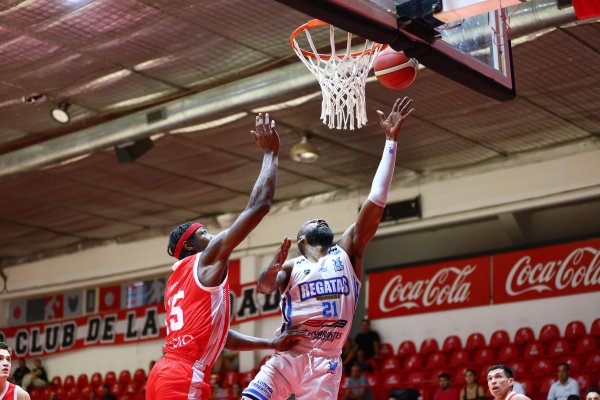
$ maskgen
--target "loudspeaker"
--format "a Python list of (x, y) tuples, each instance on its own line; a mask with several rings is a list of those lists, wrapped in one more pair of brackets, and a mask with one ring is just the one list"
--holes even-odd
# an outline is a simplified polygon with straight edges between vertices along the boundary
[(137, 140), (131, 144), (118, 146), (115, 146), (114, 149), (117, 160), (120, 163), (129, 163), (134, 161), (151, 149), (153, 146), (153, 141), (149, 138), (144, 138)]
[(412, 218), (421, 218), (421, 213), (420, 196), (416, 197), (416, 198), (393, 203), (388, 203), (385, 208), (380, 222), (395, 221)]

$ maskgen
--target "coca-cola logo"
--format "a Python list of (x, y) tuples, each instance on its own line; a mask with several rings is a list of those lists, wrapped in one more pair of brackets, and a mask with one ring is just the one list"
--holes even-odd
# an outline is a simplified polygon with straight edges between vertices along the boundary
[(404, 281), (404, 276), (400, 273), (395, 276), (387, 283), (382, 292), (379, 301), (379, 307), (382, 312), (389, 312), (401, 308), (410, 309), (420, 307), (427, 307), (463, 303), (469, 300), (471, 289), (471, 282), (467, 282), (467, 277), (475, 271), (478, 265), (469, 265), (461, 268), (452, 266), (439, 269), (431, 278), (412, 281)]
[(523, 256), (513, 265), (507, 277), (505, 284), (506, 293), (510, 296), (516, 296), (533, 291), (540, 293), (546, 291), (561, 290), (573, 288), (596, 286), (600, 284), (600, 250), (593, 247), (586, 246), (574, 249), (563, 259), (550, 260), (543, 262), (533, 262), (530, 255)]

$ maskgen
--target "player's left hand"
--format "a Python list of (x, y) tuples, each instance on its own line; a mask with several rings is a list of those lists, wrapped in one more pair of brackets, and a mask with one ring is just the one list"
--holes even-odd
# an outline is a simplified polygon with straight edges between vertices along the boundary
[(386, 139), (389, 140), (397, 141), (398, 136), (401, 126), (414, 110), (411, 106), (413, 100), (407, 96), (402, 99), (397, 99), (388, 117), (385, 117), (385, 115), (382, 111), (378, 110), (377, 111), (379, 118), (380, 125), (386, 134)]
[(281, 269), (287, 258), (289, 250), (291, 246), (291, 240), (287, 237), (285, 237), (282, 242), (273, 260), (272, 265), (277, 271), (281, 270)]
[(298, 344), (302, 338), (308, 338), (307, 333), (309, 332), (306, 330), (291, 329), (286, 331), (281, 335), (273, 340), (273, 348), (278, 351), (285, 351), (290, 350)]

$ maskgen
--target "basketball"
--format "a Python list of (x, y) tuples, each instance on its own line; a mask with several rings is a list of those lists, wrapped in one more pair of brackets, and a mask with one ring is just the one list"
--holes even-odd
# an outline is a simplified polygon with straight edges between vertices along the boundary
[(416, 77), (418, 66), (417, 61), (408, 57), (401, 51), (396, 51), (390, 47), (387, 47), (377, 55), (374, 64), (375, 75), (380, 83), (384, 86), (391, 89), (402, 89), (407, 87), (413, 82)]

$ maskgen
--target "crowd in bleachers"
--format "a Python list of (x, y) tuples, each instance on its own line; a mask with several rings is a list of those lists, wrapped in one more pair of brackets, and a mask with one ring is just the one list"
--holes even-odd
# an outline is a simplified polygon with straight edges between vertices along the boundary
[[(397, 398), (398, 393), (416, 393), (423, 400), (434, 400), (441, 386), (440, 375), (447, 375), (449, 388), (462, 400), (460, 393), (468, 385), (478, 393), (481, 386), (486, 398), (490, 397), (487, 387), (487, 369), (490, 365), (502, 363), (511, 367), (515, 374), (515, 378), (522, 386), (527, 396), (534, 400), (547, 400), (552, 386), (557, 380), (557, 371), (562, 363), (566, 363), (571, 378), (577, 381), (582, 400), (587, 389), (600, 386), (600, 317), (593, 322), (589, 332), (581, 321), (574, 321), (568, 324), (562, 336), (558, 326), (551, 324), (542, 327), (537, 337), (531, 328), (525, 327), (518, 329), (512, 341), (508, 332), (501, 330), (494, 332), (488, 343), (482, 333), (471, 333), (464, 344), (458, 336), (447, 336), (440, 345), (435, 339), (425, 339), (418, 348), (413, 341), (403, 341), (395, 350), (391, 344), (378, 341), (379, 336), (363, 323), (363, 344), (359, 347), (350, 340), (343, 353), (344, 373), (340, 390), (340, 398), (356, 399), (385, 400)], [(110, 371), (103, 375), (99, 373), (74, 375), (54, 376), (48, 385), (38, 387), (34, 385), (27, 388), (32, 400), (62, 399), (73, 400), (103, 399), (130, 400), (144, 399), (147, 372), (141, 368), (134, 371), (123, 370), (118, 373)], [(248, 385), (260, 367), (269, 357), (265, 357), (256, 368), (250, 371), (237, 372), (235, 363), (225, 362), (212, 374), (213, 398), (222, 400), (239, 399), (240, 390)], [(467, 377), (468, 371), (475, 372), (474, 387)], [(373, 345), (373, 353), (365, 348)], [(353, 365), (357, 367), (351, 375)]]

